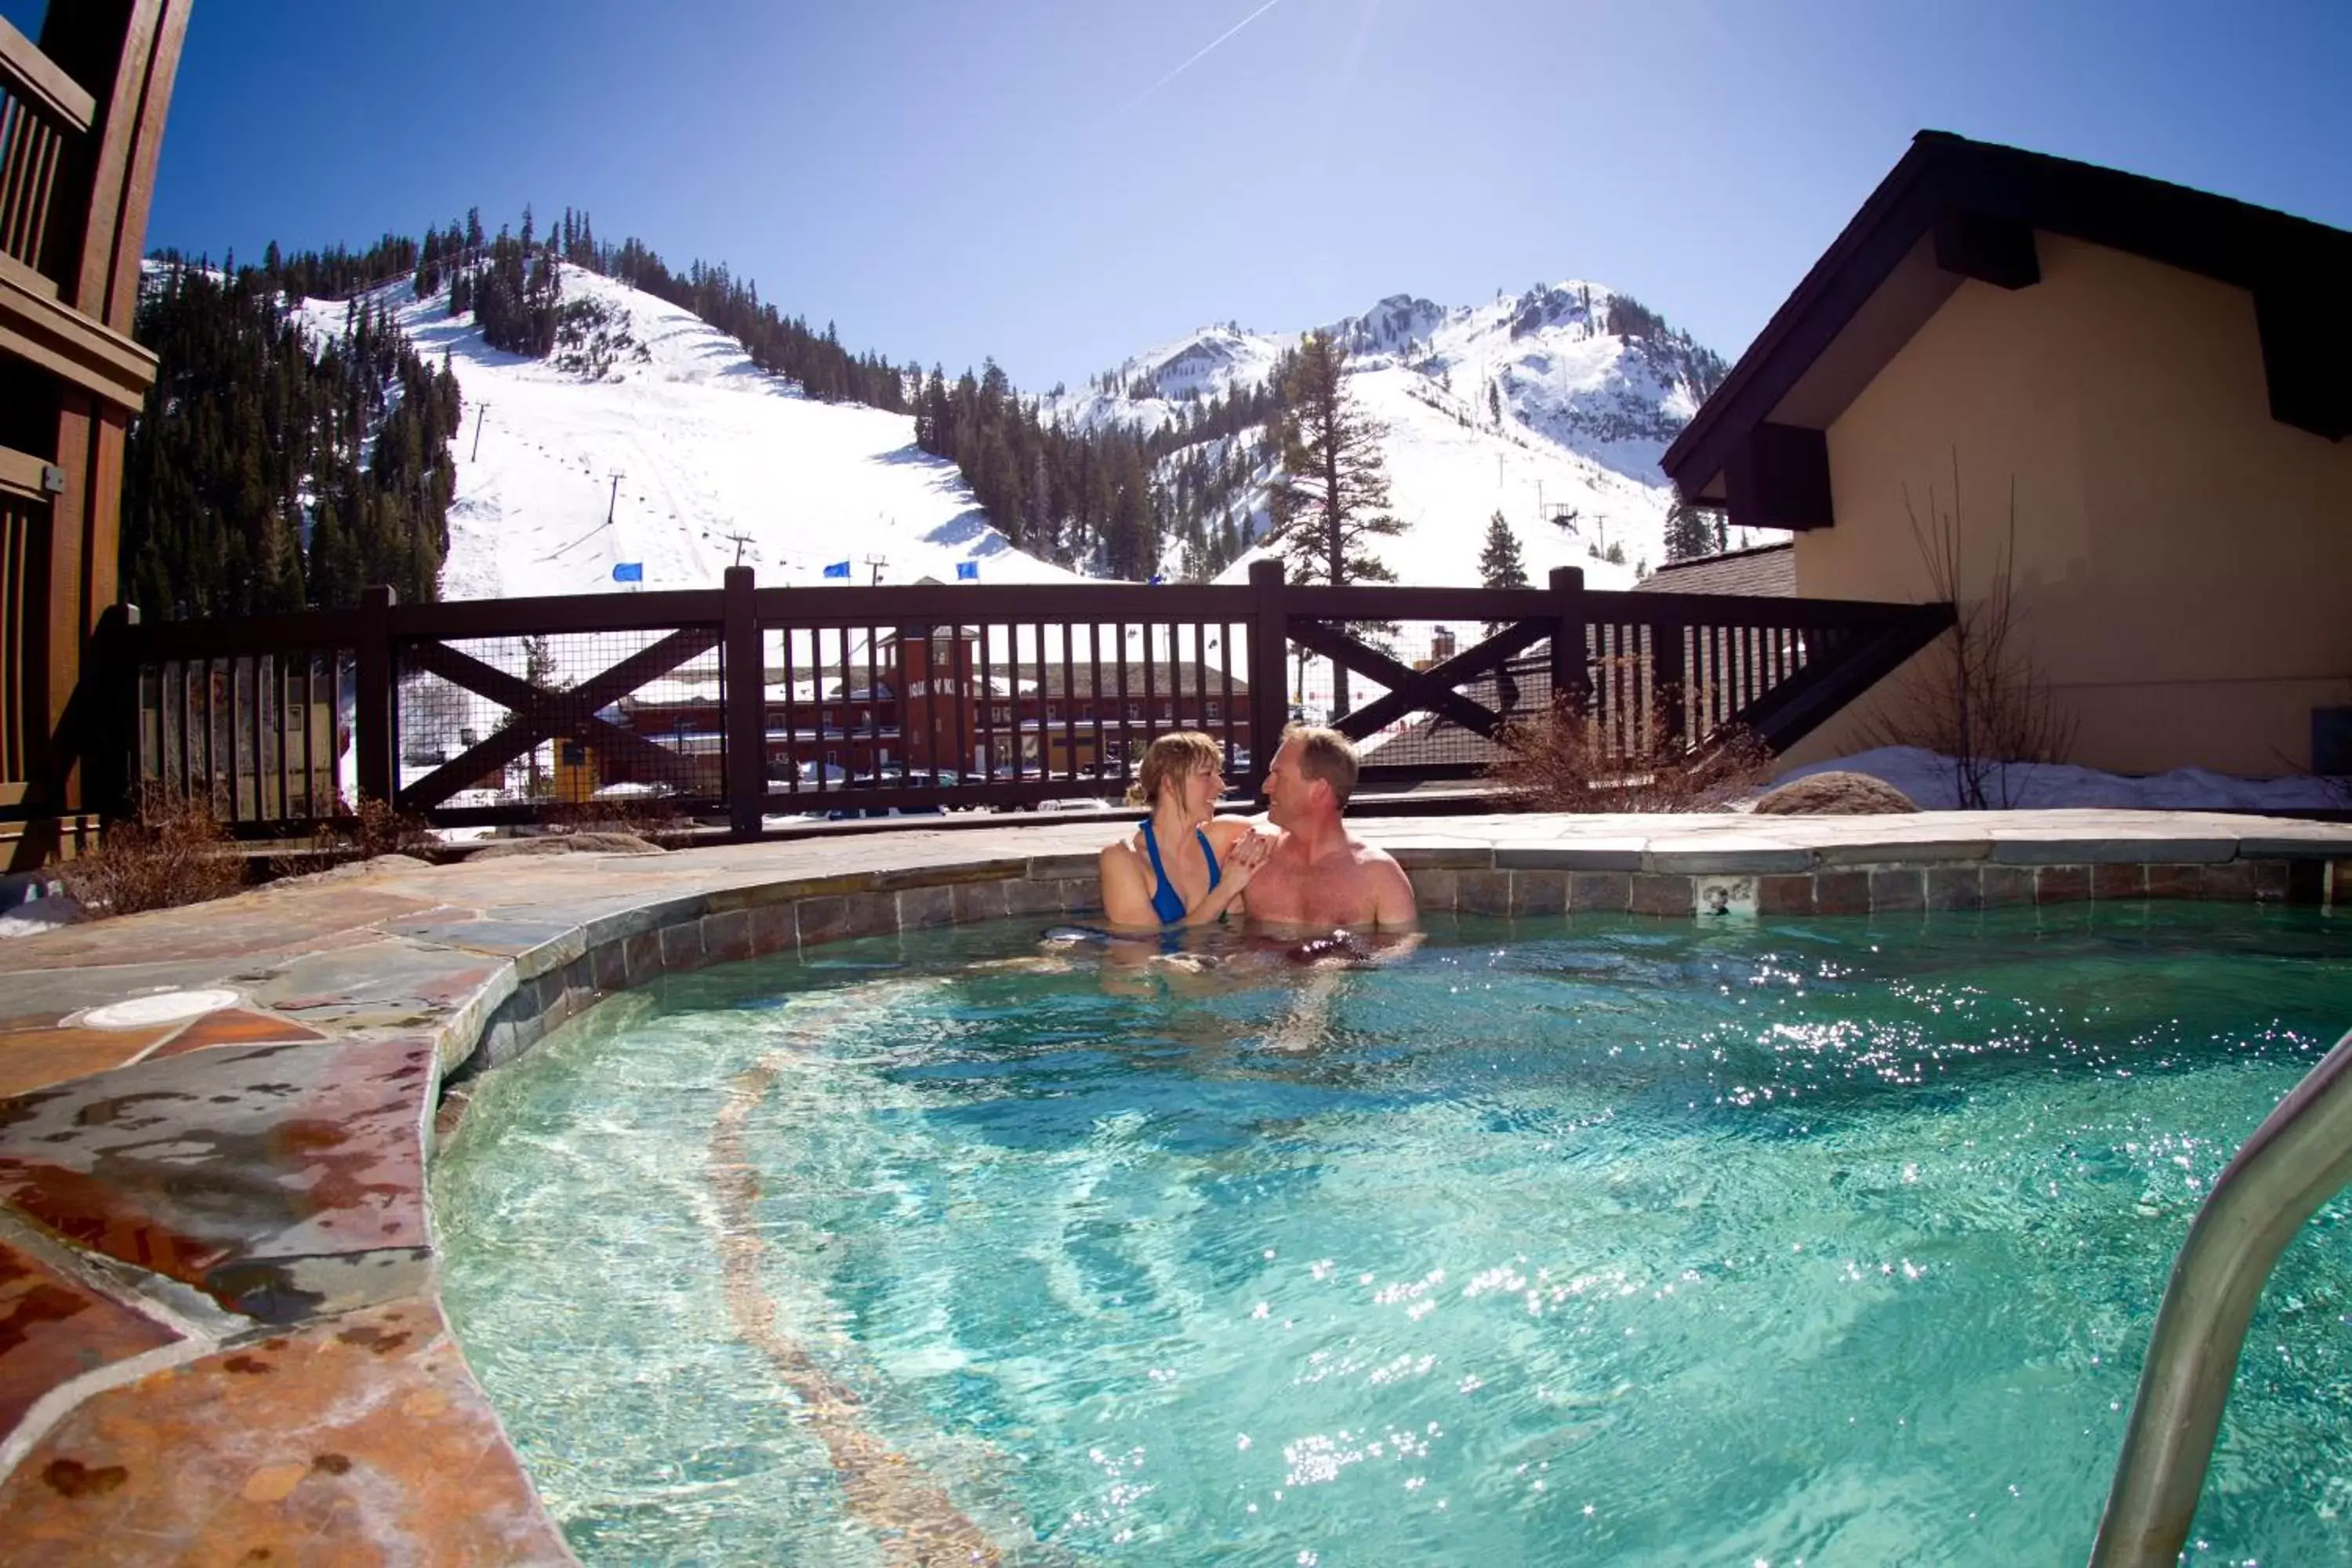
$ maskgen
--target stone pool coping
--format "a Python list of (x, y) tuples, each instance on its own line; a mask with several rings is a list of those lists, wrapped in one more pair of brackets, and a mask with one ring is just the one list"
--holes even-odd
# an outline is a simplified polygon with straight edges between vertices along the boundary
[[(297, 1557), (562, 1563), (572, 1559), (457, 1351), (439, 1305), (424, 1182), (434, 1138), (462, 1112), (469, 1082), (599, 998), (672, 970), (956, 921), (1083, 913), (1094, 901), (1094, 854), (1118, 826), (1101, 818), (950, 833), (910, 832), (644, 855), (538, 854), (436, 867), (395, 859), (188, 908), (0, 942), (0, 1538), (47, 1563), (279, 1562)], [(1956, 911), (2012, 904), (2178, 897), (2352, 905), (2352, 826), (2189, 813), (2057, 811), (1833, 818), (1507, 816), (1363, 822), (1359, 830), (1404, 861), (1425, 908), (1534, 918), (1602, 910), (1661, 917)], [(89, 1009), (152, 992), (213, 987), (236, 992), (239, 1003), (184, 1023), (100, 1030), (82, 1021)]]

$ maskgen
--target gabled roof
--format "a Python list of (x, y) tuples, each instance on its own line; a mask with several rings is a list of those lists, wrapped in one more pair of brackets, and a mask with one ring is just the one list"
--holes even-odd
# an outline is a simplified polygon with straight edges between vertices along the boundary
[(1966, 278), (2016, 289), (2040, 281), (2034, 232), (2051, 233), (2150, 258), (2252, 291), (2273, 418), (2332, 440), (2352, 434), (2352, 384), (2340, 369), (2352, 356), (2352, 309), (2342, 280), (2352, 276), (2352, 233), (2200, 191), (2073, 161), (1924, 130), (1665, 452), (1661, 464), (1684, 500), (1730, 506), (1736, 524), (1803, 528), (1830, 522), (1822, 434)]
[(1794, 546), (1786, 541), (1667, 563), (1633, 586), (1635, 592), (1696, 593), (1780, 597), (1797, 597)]

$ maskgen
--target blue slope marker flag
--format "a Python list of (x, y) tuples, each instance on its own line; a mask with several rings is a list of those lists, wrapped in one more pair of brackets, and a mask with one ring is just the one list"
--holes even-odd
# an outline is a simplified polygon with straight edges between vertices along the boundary
[(625, 583), (641, 583), (644, 578), (643, 563), (617, 563), (613, 566), (611, 574), (613, 581)]
[(1163, 575), (1155, 573), (1150, 576), (1148, 585), (1161, 585), (1163, 582)]
[(980, 569), (978, 562), (965, 561), (956, 563), (956, 575), (959, 580), (977, 581), (980, 576)]
[(850, 561), (845, 560), (841, 562), (825, 565), (823, 570), (823, 577), (829, 579), (836, 578), (845, 579), (851, 577), (852, 564)]

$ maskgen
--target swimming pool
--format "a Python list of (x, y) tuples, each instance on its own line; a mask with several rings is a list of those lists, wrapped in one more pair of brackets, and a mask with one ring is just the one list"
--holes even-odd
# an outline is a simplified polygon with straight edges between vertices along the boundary
[[(1021, 1562), (1976, 1562), (2080, 1560), (2095, 1531), (2158, 1298), (2191, 1214), (2232, 1149), (2352, 1020), (2346, 929), (2310, 910), (2154, 903), (1706, 926), (1622, 917), (1445, 922), (1411, 959), (1382, 970), (1309, 976), (1236, 960), (1222, 973), (1153, 963), (1032, 968), (1036, 922), (853, 943), (680, 977), (603, 1005), (487, 1082), (433, 1177), (450, 1316), (543, 1497), (586, 1562), (906, 1561), (919, 1542)], [(2190, 1545), (2195, 1561), (2352, 1562), (2340, 1511), (2352, 1505), (2352, 1269), (2334, 1205), (2288, 1250), (2256, 1319)]]

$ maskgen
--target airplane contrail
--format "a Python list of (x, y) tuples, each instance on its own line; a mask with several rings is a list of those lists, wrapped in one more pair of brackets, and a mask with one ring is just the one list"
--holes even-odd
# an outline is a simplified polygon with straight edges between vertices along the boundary
[(1261, 5), (1162, 76), (1126, 106), (1125, 113), (1139, 106), (1168, 83), (1278, 4), (1281, 0), (1265, 0)]

